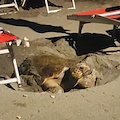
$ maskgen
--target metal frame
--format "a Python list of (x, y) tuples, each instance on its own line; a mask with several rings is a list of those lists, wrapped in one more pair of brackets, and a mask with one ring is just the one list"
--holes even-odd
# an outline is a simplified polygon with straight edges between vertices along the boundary
[(69, 15), (68, 14), (67, 19), (72, 20), (80, 21), (79, 22), (78, 35), (81, 35), (82, 29), (84, 25), (84, 24), (89, 23), (97, 23), (108, 24), (113, 25), (113, 32), (112, 36), (115, 42), (116, 40), (117, 42), (116, 32), (118, 28), (120, 25), (120, 21), (119, 20), (107, 18), (106, 16), (111, 16), (109, 15), (113, 16), (112, 15), (120, 14), (120, 10), (118, 11), (109, 13), (101, 14), (86, 15), (75, 15), (77, 14)]
[[(111, 22), (111, 25), (113, 25), (113, 34), (112, 34), (112, 37), (114, 39), (114, 43), (115, 41), (118, 41), (117, 36), (116, 36), (116, 32), (118, 29), (120, 25), (120, 21), (119, 24), (118, 23), (114, 24), (114, 21)], [(79, 27), (78, 27), (78, 35), (81, 36), (82, 31), (84, 25), (91, 22), (83, 22), (83, 21), (79, 21)], [(112, 23), (113, 22), (113, 24)], [(118, 22), (118, 21), (117, 22)]]
[(10, 7), (14, 7), (18, 10), (16, 11), (19, 11), (18, 5), (16, 0), (14, 0), (14, 2), (13, 3), (0, 5), (0, 8)]
[[(45, 0), (46, 7), (48, 15), (50, 13), (52, 13), (57, 12), (61, 10), (62, 9), (51, 10), (49, 9), (48, 0)], [(76, 9), (75, 2), (76, 1), (72, 0), (73, 7), (67, 9)], [(26, 0), (23, 0), (22, 7), (25, 5)]]
[(49, 1), (45, 0), (46, 8), (48, 13), (52, 13), (60, 11), (61, 9), (54, 10), (50, 10), (49, 7), (48, 2)]
[(21, 82), (18, 69), (16, 60), (14, 56), (12, 45), (9, 45), (9, 42), (6, 43), (7, 49), (0, 50), (0, 54), (5, 54), (9, 53), (11, 55), (13, 66), (15, 71), (16, 77), (15, 78), (11, 78), (6, 80), (2, 80), (1, 79), (0, 84), (6, 84), (16, 82), (18, 83), (18, 87), (19, 87), (23, 86), (21, 84)]
[(114, 40), (115, 41), (113, 42), (118, 41), (118, 39), (116, 33), (119, 27), (119, 25), (114, 25), (113, 28), (113, 32), (112, 37)]
[(76, 9), (75, 1), (73, 0), (72, 1), (73, 7), (67, 9)]

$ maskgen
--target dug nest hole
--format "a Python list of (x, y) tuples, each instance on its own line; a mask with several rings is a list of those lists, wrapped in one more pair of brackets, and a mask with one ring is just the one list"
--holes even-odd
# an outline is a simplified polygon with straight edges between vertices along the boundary
[[(87, 54), (89, 55), (84, 55), (76, 59), (68, 59), (57, 57), (59, 56), (48, 55), (38, 56), (40, 55), (30, 57), (25, 59), (19, 67), (19, 70), (22, 83), (22, 88), (24, 91), (31, 92), (41, 92), (45, 91), (55, 93), (62, 93), (70, 91), (79, 90), (93, 87), (101, 85), (103, 85), (112, 81), (119, 77), (119, 64), (118, 62), (107, 59), (103, 56), (95, 54)], [(11, 76), (14, 76), (14, 72), (13, 75)], [(13, 84), (9, 85), (12, 86), (12, 85)]]

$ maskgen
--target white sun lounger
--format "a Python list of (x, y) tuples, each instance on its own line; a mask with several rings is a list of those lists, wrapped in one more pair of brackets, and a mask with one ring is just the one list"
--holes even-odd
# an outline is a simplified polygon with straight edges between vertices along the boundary
[(10, 7), (14, 7), (19, 11), (18, 5), (16, 1), (17, 0), (14, 0), (12, 3), (0, 5), (0, 8)]
[(15, 78), (11, 78), (6, 80), (2, 80), (1, 79), (0, 84), (6, 84), (14, 82), (17, 82), (18, 83), (18, 87), (21, 87), (21, 82), (18, 69), (16, 59), (15, 59), (12, 47), (11, 43), (15, 41), (17, 38), (17, 37), (8, 33), (4, 33), (4, 30), (2, 34), (2, 32), (1, 28), (2, 29), (0, 26), (0, 43), (4, 43), (2, 42), (6, 43), (7, 49), (0, 50), (0, 56), (1, 54), (5, 54), (9, 53), (11, 55), (12, 61), (14, 68), (16, 76)]
[[(45, 0), (46, 10), (47, 8), (47, 13), (52, 13), (60, 11), (62, 9), (51, 10), (49, 9), (48, 0)], [(76, 9), (75, 2), (76, 1), (72, 0), (73, 7), (67, 9)], [(22, 7), (25, 5), (26, 0), (23, 0)]]
[(82, 12), (77, 13), (70, 15), (67, 16), (67, 19), (72, 20), (80, 21), (79, 22), (79, 35), (80, 35), (84, 24), (89, 23), (97, 23), (108, 24), (113, 25), (113, 31), (112, 36), (115, 41), (116, 41), (117, 37), (116, 32), (117, 31), (119, 26), (120, 26), (120, 6), (115, 6), (113, 7), (105, 8), (94, 10)]

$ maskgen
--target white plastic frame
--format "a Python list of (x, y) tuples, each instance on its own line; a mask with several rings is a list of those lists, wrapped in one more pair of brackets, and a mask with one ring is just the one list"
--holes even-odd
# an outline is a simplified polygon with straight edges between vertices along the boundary
[(104, 17), (107, 16), (116, 15), (120, 14), (120, 10), (118, 10), (118, 11), (106, 13), (102, 14), (97, 14)]
[(13, 3), (0, 5), (0, 8), (10, 7), (14, 7), (18, 10), (16, 11), (19, 11), (18, 5), (16, 0), (14, 0), (14, 2)]
[[(18, 69), (16, 59), (14, 58), (12, 58), (12, 61), (14, 68), (16, 76), (16, 78), (11, 78), (6, 80), (2, 80), (1, 79), (0, 84), (6, 84), (14, 82), (17, 82), (18, 83), (18, 87), (19, 87), (23, 86), (21, 84), (21, 82)], [(4, 50), (0, 50), (0, 54), (6, 54), (11, 52), (7, 49), (2, 49)]]
[[(50, 13), (52, 13), (57, 12), (61, 10), (62, 9), (51, 10), (49, 9), (48, 0), (45, 0), (46, 7), (48, 15)], [(67, 9), (76, 9), (75, 2), (76, 1), (72, 0), (73, 7)], [(25, 5), (26, 0), (23, 0), (22, 7)]]
[(73, 7), (67, 9), (76, 9), (75, 1), (73, 0), (72, 1)]

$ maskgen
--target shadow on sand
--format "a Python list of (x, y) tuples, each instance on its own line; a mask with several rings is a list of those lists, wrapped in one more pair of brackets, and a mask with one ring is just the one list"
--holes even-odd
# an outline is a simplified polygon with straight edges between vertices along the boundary
[[(28, 9), (29, 10), (31, 8), (35, 9), (36, 8), (44, 7), (45, 5), (45, 1), (43, 0), (26, 0), (26, 2), (24, 6), (24, 9)], [(57, 7), (61, 8), (63, 6), (57, 5), (53, 3), (48, 0), (48, 5), (53, 7)], [(18, 0), (19, 6), (21, 6), (21, 4), (22, 4), (20, 0)]]
[(111, 36), (115, 35), (114, 36), (115, 38), (113, 39), (116, 39), (120, 44), (120, 29), (116, 29), (115, 34), (112, 28), (111, 30), (107, 30), (106, 32)]
[(30, 28), (36, 32), (40, 33), (51, 32), (65, 33), (67, 33), (65, 32), (69, 30), (65, 30), (63, 27), (59, 26), (55, 26), (43, 24), (39, 24), (35, 22), (25, 20), (21, 19), (6, 18), (0, 18), (0, 22), (7, 24), (14, 25), (14, 26), (29, 27)]
[[(113, 47), (117, 45), (114, 44), (114, 42), (113, 38), (107, 35), (103, 34), (98, 34), (92, 33), (94, 34), (89, 33), (85, 33), (80, 36), (76, 33), (72, 33), (72, 34), (67, 33), (68, 30), (66, 30), (62, 27), (60, 26), (56, 26), (41, 24), (39, 24), (35, 22), (25, 20), (21, 19), (5, 18), (0, 18), (0, 22), (7, 24), (24, 27), (28, 27), (35, 31), (39, 33), (54, 32), (62, 33), (66, 33), (68, 36), (55, 37), (51, 38), (47, 38), (47, 39), (53, 41), (51, 42), (56, 42), (56, 41), (61, 39), (62, 38), (63, 38), (68, 42), (71, 47), (75, 49), (76, 53), (78, 56), (81, 55), (85, 54), (90, 53), (96, 52), (109, 47)], [(111, 32), (110, 30), (109, 32)]]
[(48, 38), (46, 39), (53, 41), (51, 42), (55, 42), (61, 39), (62, 38), (63, 38), (68, 42), (71, 47), (75, 49), (77, 55), (79, 56), (84, 54), (96, 52), (109, 47), (113, 47), (117, 45), (114, 44), (114, 39), (113, 41), (112, 37), (110, 37), (104, 34), (98, 34), (92, 33), (94, 34), (89, 33), (85, 33), (80, 36), (76, 33), (72, 33), (74, 34), (70, 34), (69, 36), (65, 36), (52, 38)]

